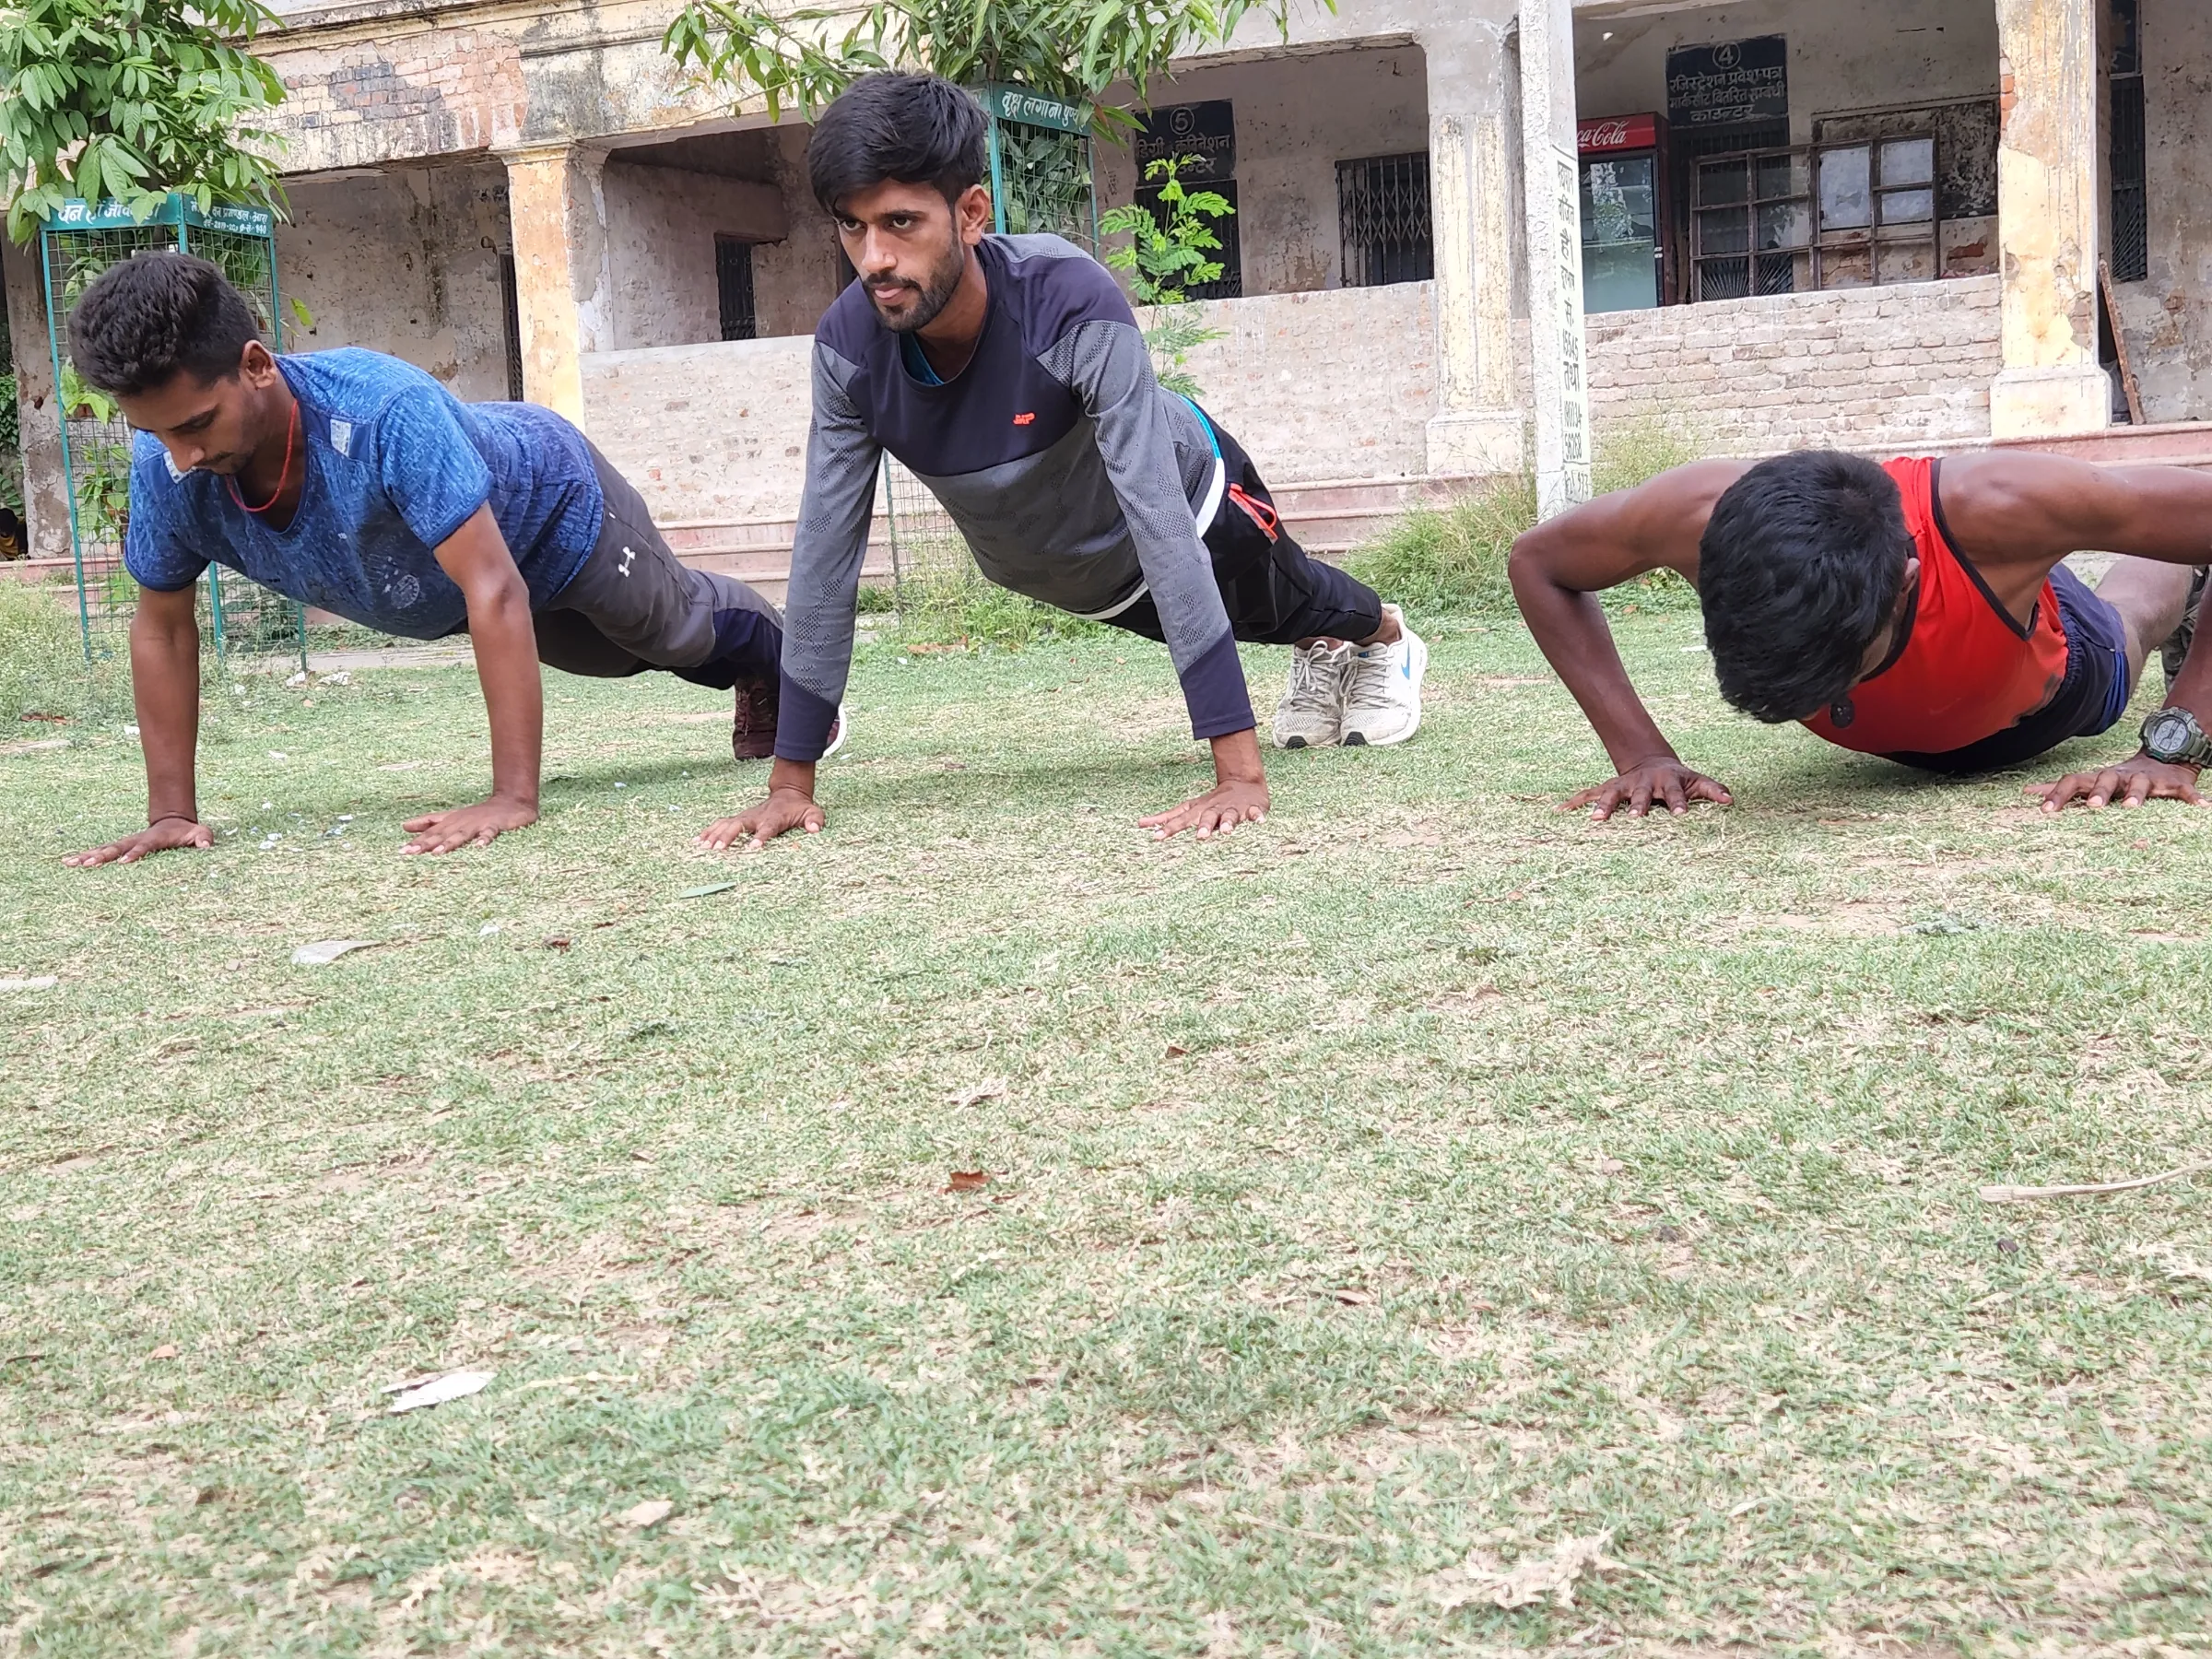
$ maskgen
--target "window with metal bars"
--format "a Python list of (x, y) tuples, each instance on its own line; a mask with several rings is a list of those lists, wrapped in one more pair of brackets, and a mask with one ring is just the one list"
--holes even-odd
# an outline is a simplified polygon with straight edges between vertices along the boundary
[(758, 334), (751, 243), (737, 238), (719, 235), (714, 239), (721, 338), (725, 341), (755, 339)]
[(2111, 53), (2108, 176), (2110, 198), (2111, 271), (2113, 281), (2136, 281), (2147, 278), (2147, 228), (2146, 104), (2138, 31), (2137, 0), (2112, 0), (2112, 50)]
[(1431, 279), (1435, 271), (1429, 156), (1425, 151), (1413, 153), (1339, 161), (1337, 167), (1343, 280), (1345, 287), (1370, 287)]
[(1700, 158), (1693, 168), (1691, 209), (1693, 299), (1712, 300), (1929, 280), (1938, 276), (1942, 225), (1938, 129), (1922, 121), (1924, 131), (1899, 130), (1896, 135)]
[(524, 401), (524, 361), (516, 261), (512, 253), (501, 253), (499, 260), (502, 301), (502, 315), (508, 400), (513, 402)]

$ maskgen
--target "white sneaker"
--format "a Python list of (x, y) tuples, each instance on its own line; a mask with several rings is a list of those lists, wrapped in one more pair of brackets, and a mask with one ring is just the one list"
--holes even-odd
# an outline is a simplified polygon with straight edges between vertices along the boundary
[(1288, 683), (1273, 716), (1272, 730), (1276, 746), (1288, 749), (1335, 746), (1339, 741), (1347, 677), (1352, 648), (1348, 643), (1318, 643), (1292, 648)]
[(1394, 642), (1354, 649), (1349, 659), (1344, 698), (1341, 742), (1347, 746), (1383, 747), (1403, 742), (1415, 735), (1421, 720), (1420, 693), (1429, 654), (1424, 642), (1406, 624), (1398, 606), (1386, 604), (1383, 610), (1399, 623), (1400, 638)]

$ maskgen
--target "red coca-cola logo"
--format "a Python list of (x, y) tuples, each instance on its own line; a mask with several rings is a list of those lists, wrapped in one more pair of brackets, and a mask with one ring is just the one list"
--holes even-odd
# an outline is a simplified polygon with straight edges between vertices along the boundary
[(1657, 116), (1653, 113), (1596, 118), (1578, 123), (1578, 148), (1585, 154), (1649, 148), (1656, 144)]

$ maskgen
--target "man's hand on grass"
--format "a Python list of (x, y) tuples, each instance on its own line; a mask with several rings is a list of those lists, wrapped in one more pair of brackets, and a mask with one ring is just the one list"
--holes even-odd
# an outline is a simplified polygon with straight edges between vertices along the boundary
[(146, 829), (98, 848), (68, 855), (62, 862), (69, 867), (90, 867), (112, 863), (135, 863), (157, 852), (188, 849), (205, 850), (212, 847), (212, 833), (206, 826), (191, 818), (172, 816), (160, 818)]
[(1231, 779), (1167, 812), (1151, 815), (1139, 820), (1139, 827), (1151, 830), (1155, 840), (1165, 840), (1185, 830), (1194, 830), (1198, 840), (1229, 835), (1238, 824), (1263, 822), (1270, 805), (1269, 792), (1264, 781)]
[(1655, 806), (1664, 806), (1672, 815), (1683, 815), (1693, 803), (1733, 804), (1733, 794), (1724, 784), (1669, 756), (1641, 761), (1605, 784), (1580, 791), (1560, 805), (1561, 812), (1591, 808), (1593, 821), (1604, 822), (1624, 807), (1630, 817), (1641, 818)]
[(2161, 762), (2140, 752), (2119, 766), (2070, 773), (2049, 785), (2028, 785), (2027, 794), (2041, 797), (2044, 812), (2056, 814), (2077, 800), (2094, 811), (2111, 804), (2133, 808), (2153, 799), (2173, 799), (2198, 806), (2206, 804), (2198, 790), (2198, 770), (2186, 764)]
[(697, 838), (699, 845), (719, 853), (742, 841), (749, 841), (750, 847), (756, 850), (780, 836), (801, 828), (809, 835), (822, 831), (827, 817), (809, 793), (793, 787), (773, 787), (765, 802), (747, 812), (716, 821)]
[(402, 850), (403, 854), (442, 853), (468, 846), (488, 846), (501, 833), (524, 828), (537, 821), (537, 806), (532, 802), (496, 795), (471, 806), (422, 816), (406, 821), (403, 827), (413, 838)]

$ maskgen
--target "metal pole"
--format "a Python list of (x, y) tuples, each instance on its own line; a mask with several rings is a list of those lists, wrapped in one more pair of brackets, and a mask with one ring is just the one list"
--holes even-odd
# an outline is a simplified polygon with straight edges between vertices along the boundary
[(987, 117), (988, 147), (994, 209), (994, 229), (1000, 234), (1007, 233), (1007, 218), (1004, 193), (1001, 150), (1001, 123), (994, 113)]
[(87, 664), (92, 661), (88, 609), (73, 454), (69, 432), (70, 408), (61, 390), (64, 384), (60, 347), (61, 327), (54, 302), (52, 254), (53, 229), (42, 225), (40, 236), (40, 256), (53, 366), (73, 558), (79, 603), (80, 632)]

